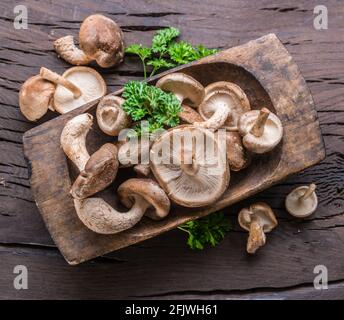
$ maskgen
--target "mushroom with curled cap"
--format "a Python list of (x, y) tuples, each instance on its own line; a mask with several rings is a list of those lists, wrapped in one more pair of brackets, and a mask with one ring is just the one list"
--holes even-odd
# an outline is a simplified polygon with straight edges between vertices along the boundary
[(111, 143), (107, 143), (102, 146), (94, 153), (92, 154), (77, 178), (74, 182), (71, 189), (71, 193), (73, 197), (79, 199), (83, 199), (91, 196), (103, 190), (111, 184), (115, 180), (117, 173), (119, 163), (117, 157), (117, 147)]
[(131, 124), (131, 119), (122, 108), (122, 106), (125, 100), (120, 97), (116, 96), (109, 95), (102, 98), (99, 103), (97, 107), (96, 115), (98, 124), (101, 130), (106, 134), (112, 136), (117, 136), (120, 132), (122, 130), (129, 127)]
[(22, 113), (27, 119), (31, 121), (35, 121), (39, 119), (47, 113), (48, 109), (53, 109), (53, 105), (52, 101), (55, 90), (55, 85), (51, 82), (44, 79), (39, 75), (36, 75), (26, 80), (22, 86), (19, 93), (19, 103), (20, 109)]
[(114, 144), (108, 143), (103, 145), (94, 153), (90, 156), (86, 147), (86, 137), (92, 125), (93, 121), (92, 115), (86, 113), (77, 116), (68, 121), (64, 127), (61, 134), (60, 140), (62, 148), (67, 156), (76, 166), (79, 170), (80, 174), (74, 182), (71, 191), (72, 197), (81, 199), (88, 197), (104, 189), (113, 182), (117, 174), (118, 167), (117, 152), (117, 148)]
[(204, 121), (195, 123), (195, 125), (216, 130), (222, 127), (232, 131), (237, 129), (238, 123), (240, 116), (251, 109), (249, 101), (246, 95), (242, 89), (234, 83), (224, 81), (220, 81), (208, 85), (205, 89), (205, 96), (203, 102), (199, 105), (198, 110)]
[(316, 185), (313, 183), (308, 186), (302, 186), (295, 189), (286, 197), (285, 204), (286, 208), (289, 213), (295, 217), (300, 218), (304, 218), (310, 216), (316, 210), (318, 203), (318, 199), (316, 193), (315, 194)]
[(65, 71), (62, 76), (46, 68), (42, 67), (40, 71), (40, 76), (45, 79), (50, 81), (56, 84), (56, 87), (53, 100), (55, 110), (62, 114), (69, 112), (83, 105), (84, 104), (100, 98), (105, 95), (107, 90), (105, 81), (99, 73), (93, 69), (88, 67), (73, 67)]
[(124, 55), (124, 51), (123, 34), (120, 28), (114, 21), (109, 18), (99, 14), (95, 14), (87, 17), (81, 25), (79, 33), (79, 41), (80, 49), (75, 46), (73, 36), (69, 35), (58, 39), (54, 42), (54, 48), (58, 55), (66, 61), (73, 65), (86, 65), (95, 60), (101, 67), (107, 68), (117, 65), (122, 62)]
[(230, 172), (222, 144), (216, 140), (213, 133), (208, 130), (190, 125), (182, 125), (169, 130), (160, 136), (153, 144), (150, 151), (151, 169), (155, 177), (160, 185), (174, 202), (183, 206), (190, 207), (199, 207), (208, 205), (219, 199), (226, 189), (229, 183), (230, 177)]
[(239, 171), (247, 167), (250, 163), (251, 159), (249, 155), (246, 151), (243, 146), (241, 137), (238, 132), (234, 132), (226, 131), (226, 153), (229, 166), (232, 171)]
[(167, 216), (170, 210), (170, 201), (165, 193), (156, 182), (150, 179), (139, 179), (133, 178), (126, 181), (120, 185), (117, 191), (121, 201), (125, 206), (130, 209), (126, 212), (119, 212), (109, 205), (106, 201), (101, 198), (92, 197), (81, 200), (74, 199), (75, 208), (79, 218), (89, 229), (97, 233), (104, 234), (114, 234), (131, 228), (138, 223), (145, 214), (149, 217), (155, 220), (160, 220)]
[(262, 108), (261, 110), (254, 110), (247, 112), (240, 117), (238, 128), (240, 133), (243, 138), (243, 143), (246, 149), (254, 153), (260, 154), (265, 153), (271, 150), (277, 146), (281, 140), (283, 135), (283, 128), (282, 124), (280, 120), (275, 114), (271, 112), (266, 108)]
[(265, 233), (272, 231), (278, 224), (277, 220), (271, 208), (267, 204), (262, 202), (252, 204), (249, 208), (243, 208), (240, 212), (238, 216), (238, 221), (241, 227), (247, 231), (249, 231), (249, 235), (247, 243), (247, 252), (251, 254), (255, 253), (257, 249), (265, 245), (266, 241), (266, 237)]
[(165, 76), (158, 80), (156, 86), (164, 91), (173, 93), (177, 98), (181, 102), (179, 103), (187, 102), (189, 106), (196, 107), (201, 103), (204, 97), (205, 92), (204, 91), (204, 87), (197, 80), (186, 74), (182, 73), (172, 73)]

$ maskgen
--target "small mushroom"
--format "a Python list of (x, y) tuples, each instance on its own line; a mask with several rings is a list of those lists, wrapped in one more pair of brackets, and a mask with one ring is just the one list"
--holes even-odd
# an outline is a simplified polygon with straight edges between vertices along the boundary
[(180, 119), (182, 124), (192, 124), (196, 122), (202, 122), (203, 120), (199, 113), (192, 108), (184, 104), (180, 107), (182, 107), (182, 111), (178, 114), (179, 118)]
[(229, 167), (223, 152), (213, 134), (207, 130), (190, 125), (183, 125), (169, 130), (158, 138), (153, 144), (150, 151), (151, 169), (160, 186), (165, 190), (168, 195), (175, 203), (188, 207), (199, 207), (208, 205), (219, 199), (226, 189), (229, 183), (230, 177)]
[(243, 143), (246, 149), (252, 152), (259, 154), (265, 153), (271, 150), (277, 146), (281, 140), (283, 135), (283, 129), (282, 124), (278, 117), (267, 109), (263, 108), (260, 110), (254, 110), (247, 112), (241, 116), (238, 127), (240, 133), (243, 138)]
[(241, 137), (238, 132), (233, 132), (227, 131), (226, 134), (226, 149), (227, 159), (231, 170), (235, 171), (239, 171), (245, 168), (249, 165), (250, 161), (250, 158), (243, 146)]
[(64, 152), (67, 156), (76, 166), (80, 172), (83, 171), (90, 157), (86, 147), (86, 137), (93, 123), (93, 115), (86, 113), (85, 114), (81, 114), (73, 118), (67, 122), (62, 131), (60, 139), (61, 146)]
[(117, 151), (117, 147), (113, 144), (107, 143), (102, 146), (94, 153), (90, 157), (85, 166), (73, 184), (71, 191), (72, 197), (79, 199), (83, 199), (91, 196), (100, 191), (104, 190), (108, 186), (114, 181), (117, 174), (118, 166)]
[(249, 208), (243, 208), (240, 212), (238, 216), (238, 221), (241, 227), (247, 231), (249, 231), (249, 235), (247, 243), (247, 253), (253, 254), (261, 247), (266, 244), (266, 237), (265, 233), (272, 231), (278, 224), (277, 220), (271, 208), (267, 204), (262, 202), (252, 204)]
[(164, 91), (168, 92), (172, 92), (177, 98), (181, 102), (179, 103), (188, 102), (188, 106), (197, 107), (201, 103), (204, 97), (205, 92), (204, 91), (204, 87), (197, 80), (186, 74), (182, 73), (172, 73), (160, 78), (156, 84), (157, 88), (158, 87)]
[(112, 20), (100, 14), (94, 14), (86, 18), (81, 25), (79, 33), (79, 42), (81, 50), (75, 46), (73, 36), (66, 36), (56, 40), (53, 44), (58, 55), (66, 61), (73, 65), (85, 65), (95, 60), (101, 67), (107, 68), (117, 65), (122, 62), (124, 55), (124, 51), (123, 34), (119, 26)]
[(230, 82), (220, 81), (208, 85), (205, 89), (205, 97), (202, 103), (199, 105), (198, 110), (204, 121), (195, 123), (195, 125), (216, 130), (223, 126), (228, 130), (233, 131), (237, 130), (238, 123), (240, 116), (251, 109), (249, 101), (246, 95), (240, 87)]
[(135, 203), (135, 199), (137, 195), (143, 197), (147, 203), (148, 208), (147, 212), (145, 209), (145, 215), (154, 220), (160, 220), (167, 216), (169, 212), (170, 208), (170, 201), (167, 195), (155, 181), (151, 179), (143, 179), (133, 178), (128, 180), (121, 184), (117, 191), (120, 197), (121, 201), (127, 208), (131, 208)]
[(87, 198), (82, 200), (74, 199), (75, 208), (79, 218), (89, 229), (97, 233), (104, 234), (114, 234), (131, 228), (140, 221), (144, 214), (155, 220), (162, 219), (168, 215), (170, 208), (170, 200), (162, 189), (153, 180), (147, 179), (138, 179), (134, 178), (126, 181), (120, 185), (117, 191), (123, 204), (130, 209), (126, 212), (119, 212), (109, 205), (106, 201), (101, 198)]
[(30, 77), (22, 86), (19, 93), (19, 103), (20, 109), (22, 113), (27, 119), (31, 121), (35, 121), (41, 118), (47, 112), (49, 108), (52, 109), (52, 100), (55, 90), (55, 85), (52, 83), (44, 79), (41, 76), (37, 75), (36, 76)]
[(88, 67), (72, 67), (64, 72), (62, 76), (46, 68), (41, 68), (40, 74), (43, 78), (57, 84), (54, 96), (54, 107), (59, 113), (63, 114), (73, 110), (83, 105), (84, 104), (102, 97), (106, 94), (106, 85), (101, 75), (93, 69)]
[(304, 218), (310, 216), (316, 210), (318, 203), (316, 192), (315, 194), (316, 185), (312, 183), (308, 186), (302, 186), (295, 189), (286, 197), (285, 204), (286, 208), (289, 213), (295, 217), (300, 218)]
[(122, 129), (128, 128), (131, 124), (131, 119), (122, 108), (122, 106), (125, 100), (120, 97), (116, 96), (109, 95), (101, 99), (97, 107), (96, 115), (98, 124), (101, 130), (108, 135), (113, 136), (117, 136)]

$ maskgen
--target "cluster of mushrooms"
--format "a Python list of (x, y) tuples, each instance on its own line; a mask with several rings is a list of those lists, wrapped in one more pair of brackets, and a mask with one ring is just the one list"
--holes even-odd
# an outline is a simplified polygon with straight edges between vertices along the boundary
[(123, 34), (116, 22), (100, 14), (95, 14), (86, 18), (81, 25), (79, 32), (79, 48), (75, 45), (73, 36), (69, 35), (55, 40), (54, 45), (55, 50), (59, 56), (67, 62), (75, 66), (67, 70), (61, 75), (58, 74), (46, 68), (41, 68), (40, 73), (28, 79), (21, 88), (19, 95), (19, 100), (20, 110), (27, 119), (34, 122), (44, 116), (49, 109), (63, 114), (101, 97), (106, 94), (106, 84), (103, 78), (97, 71), (90, 67), (85, 66), (95, 61), (100, 67), (107, 68), (115, 66), (121, 63), (124, 57), (124, 47)]
[[(179, 116), (181, 124), (148, 140), (137, 138), (133, 144), (132, 139), (119, 139), (122, 130), (130, 128), (133, 124), (131, 119), (122, 108), (124, 100), (121, 96), (106, 95), (106, 83), (100, 74), (92, 68), (84, 66), (95, 61), (100, 66), (105, 68), (117, 65), (123, 60), (124, 53), (123, 34), (117, 24), (109, 18), (98, 14), (90, 16), (83, 21), (79, 34), (79, 48), (75, 45), (72, 35), (55, 40), (54, 47), (60, 57), (74, 66), (60, 75), (42, 66), (39, 74), (28, 79), (23, 85), (19, 94), (20, 109), (27, 119), (35, 121), (43, 116), (49, 109), (62, 114), (73, 110), (91, 101), (101, 98), (97, 106), (96, 115), (97, 124), (104, 133), (114, 138), (113, 143), (106, 143), (90, 156), (86, 146), (87, 135), (94, 122), (93, 116), (87, 113), (81, 114), (68, 121), (63, 129), (60, 139), (62, 149), (80, 173), (73, 183), (70, 191), (78, 217), (87, 228), (99, 234), (115, 234), (133, 227), (145, 216), (154, 220), (160, 220), (168, 216), (172, 204), (193, 208), (211, 205), (221, 197), (230, 184), (231, 172), (245, 169), (251, 163), (252, 155), (270, 152), (281, 142), (283, 129), (280, 119), (268, 109), (252, 110), (245, 92), (236, 84), (225, 81), (214, 82), (205, 87), (195, 79), (184, 73), (172, 73), (161, 78), (155, 85), (164, 91), (173, 93), (183, 106)], [(271, 208), (266, 203), (257, 203), (241, 210), (238, 216), (239, 225), (249, 232), (246, 252), (253, 253), (266, 243), (266, 234), (277, 226), (277, 220)], [(313, 213), (318, 205), (314, 184), (294, 189), (286, 199), (286, 209), (296, 217), (303, 218)], [(119, 169), (132, 167), (138, 177), (128, 179), (117, 188), (118, 199), (129, 209), (125, 212), (118, 211), (96, 194), (108, 187), (115, 181)], [(196, 148), (197, 142), (208, 138), (217, 152), (209, 155), (206, 150)], [(173, 149), (169, 157), (181, 159), (181, 161), (163, 162), (155, 161), (166, 147)], [(170, 143), (175, 136), (181, 137), (181, 145)], [(225, 131), (224, 136), (209, 133), (220, 131)], [(183, 140), (186, 132), (191, 138), (190, 142)]]
[[(277, 116), (267, 109), (251, 110), (249, 100), (241, 88), (233, 83), (222, 81), (212, 83), (205, 87), (189, 75), (182, 73), (172, 73), (161, 78), (155, 85), (164, 91), (173, 93), (182, 104), (182, 111), (179, 115), (182, 124), (147, 142), (136, 138), (133, 149), (133, 142), (128, 140), (105, 144), (100, 149), (90, 156), (86, 148), (86, 136), (93, 123), (93, 117), (89, 114), (81, 114), (70, 120), (63, 129), (61, 137), (61, 145), (68, 158), (77, 166), (80, 172), (71, 189), (77, 214), (82, 222), (90, 229), (97, 233), (112, 234), (131, 228), (141, 220), (144, 215), (155, 220), (162, 219), (169, 214), (171, 203), (191, 208), (207, 206), (219, 199), (228, 187), (230, 179), (230, 172), (245, 169), (249, 164), (253, 154), (260, 154), (272, 151), (282, 139), (283, 131), (281, 122)], [(239, 225), (249, 232), (247, 251), (253, 253), (266, 242), (266, 234), (278, 225), (272, 209), (265, 203), (257, 203), (239, 212)], [(98, 126), (107, 135), (117, 137), (123, 129), (129, 128), (132, 124), (130, 117), (122, 109), (124, 98), (110, 95), (102, 98), (97, 106), (96, 115)], [(120, 167), (132, 167), (138, 176), (125, 181), (118, 187), (117, 192), (120, 202), (130, 210), (124, 213), (117, 211), (101, 198), (93, 195), (109, 186), (115, 179)], [(205, 137), (210, 139), (218, 150), (216, 162), (216, 174), (208, 174), (213, 159), (198, 153), (207, 151), (195, 149), (195, 144)], [(153, 160), (162, 153), (165, 146), (172, 148), (172, 157), (188, 158), (189, 162), (158, 162)], [(171, 144), (172, 139), (179, 135), (183, 138), (186, 131), (193, 138), (182, 146)], [(210, 131), (215, 132), (220, 129), (225, 129), (225, 149), (220, 149), (221, 145), (215, 135), (210, 135)], [(137, 162), (132, 161), (128, 155), (131, 151), (136, 153)], [(298, 201), (297, 197), (293, 201), (296, 208)]]

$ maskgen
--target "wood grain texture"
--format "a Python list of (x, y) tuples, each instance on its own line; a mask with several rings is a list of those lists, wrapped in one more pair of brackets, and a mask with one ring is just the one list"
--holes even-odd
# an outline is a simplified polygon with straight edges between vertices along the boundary
[[(126, 298), (138, 288), (141, 296), (164, 293), (167, 297), (186, 297), (189, 291), (194, 297), (233, 297), (230, 292), (240, 296), (258, 298), (270, 291), (273, 297), (344, 298), (344, 291), (338, 283), (334, 296), (333, 290), (315, 291), (312, 286), (314, 265), (325, 264), (329, 267), (329, 278), (332, 282), (344, 279), (343, 251), (344, 201), (344, 134), (342, 125), (344, 121), (344, 63), (343, 2), (333, 0), (325, 1), (329, 11), (329, 30), (316, 31), (313, 27), (313, 9), (318, 1), (254, 1), (245, 0), (239, 1), (145, 1), (60, 1), (54, 4), (43, 1), (5, 1), (0, 2), (0, 75), (0, 175), (5, 185), (0, 184), (0, 241), (8, 254), (2, 254), (0, 261), (0, 290), (2, 297), (56, 297), (60, 298), (79, 297)], [(185, 246), (185, 235), (178, 231), (172, 231), (153, 239), (76, 267), (67, 266), (55, 248), (37, 210), (29, 188), (29, 174), (22, 150), (22, 134), (37, 125), (26, 121), (19, 111), (17, 97), (19, 88), (26, 78), (37, 73), (41, 64), (61, 73), (69, 66), (56, 57), (51, 44), (54, 39), (70, 32), (76, 36), (80, 21), (95, 11), (105, 13), (125, 27), (126, 43), (141, 42), (148, 44), (156, 28), (172, 25), (179, 27), (183, 38), (195, 44), (202, 43), (210, 47), (229, 48), (272, 32), (276, 33), (291, 54), (305, 78), (314, 97), (328, 157), (318, 165), (226, 210), (236, 230), (225, 239), (219, 248), (198, 252), (189, 251)], [(283, 239), (268, 238), (268, 246), (257, 257), (249, 258), (243, 253), (247, 234), (240, 232), (234, 217), (239, 209), (256, 200), (268, 202), (277, 213)], [(284, 210), (283, 199), (292, 188), (315, 181), (318, 185), (319, 207), (315, 215), (302, 222), (294, 221)], [(118, 70), (112, 69), (104, 71), (110, 93), (119, 88), (129, 79), (140, 79), (142, 72), (137, 60), (128, 58)], [(12, 290), (13, 275), (11, 271), (16, 264), (28, 264), (35, 275), (28, 292)], [(150, 287), (149, 275), (137, 271), (136, 277), (119, 269), (110, 259), (123, 259), (121, 268), (131, 261), (138, 270), (147, 270), (153, 261), (160, 267), (153, 270), (161, 274), (151, 278), (165, 285)], [(13, 7), (17, 4), (26, 4), (29, 9), (29, 30), (14, 30), (13, 25)], [(277, 240), (285, 242), (283, 251), (268, 267), (263, 263), (275, 255)], [(85, 284), (102, 274), (112, 274), (92, 287)], [(230, 270), (227, 263), (234, 258), (238, 261), (237, 268)], [(42, 123), (56, 116), (50, 112), (38, 123)], [(297, 286), (302, 292), (298, 294), (289, 286)], [(57, 259), (42, 259), (43, 254)], [(195, 272), (195, 267), (206, 265)], [(282, 276), (276, 275), (277, 268)], [(178, 274), (172, 271), (174, 266)]]

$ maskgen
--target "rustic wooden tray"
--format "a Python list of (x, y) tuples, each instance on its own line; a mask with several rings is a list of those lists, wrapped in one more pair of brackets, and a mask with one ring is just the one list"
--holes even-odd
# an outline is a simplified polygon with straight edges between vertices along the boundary
[[(216, 81), (225, 80), (237, 83), (246, 93), (253, 109), (267, 107), (278, 115), (284, 126), (284, 135), (282, 143), (272, 153), (256, 158), (249, 168), (239, 173), (233, 173), (229, 188), (219, 201), (210, 206), (199, 209), (193, 209), (173, 206), (171, 212), (167, 218), (161, 221), (153, 221), (145, 217), (134, 228), (115, 235), (102, 235), (94, 233), (85, 227), (77, 217), (69, 191), (76, 173), (61, 149), (59, 140), (61, 132), (66, 122), (76, 115), (86, 112), (94, 114), (97, 102), (90, 103), (74, 111), (56, 118), (25, 133), (24, 138), (24, 150), (32, 169), (31, 186), (34, 198), (53, 239), (68, 263), (74, 265), (109, 252), (150, 238), (176, 227), (184, 222), (204, 216), (250, 196), (280, 181), (289, 175), (300, 171), (321, 161), (325, 156), (324, 146), (312, 97), (304, 79), (286, 49), (273, 33), (240, 46), (229, 49), (196, 62), (170, 70), (149, 80), (152, 84), (163, 75), (177, 71), (182, 71), (194, 77), (204, 85)], [(121, 170), (115, 184), (100, 194), (115, 207), (120, 207), (115, 195), (115, 187), (125, 179), (133, 175), (131, 169)], [(112, 141), (95, 127), (88, 136), (88, 148), (91, 153), (106, 141)], [(113, 94), (121, 94), (119, 90)]]

